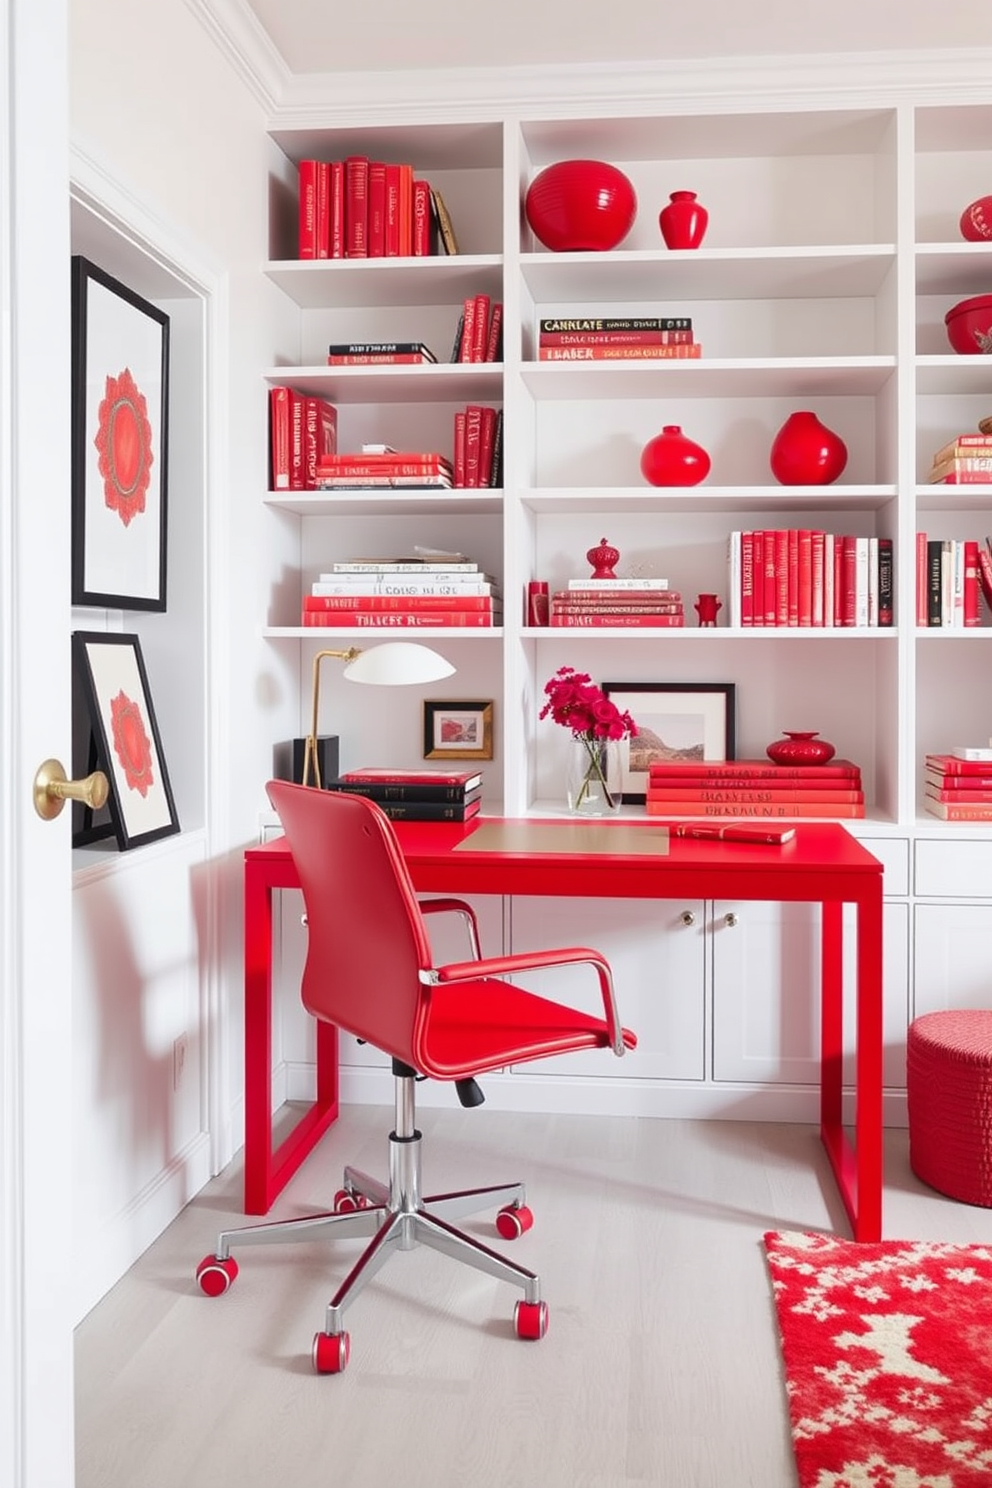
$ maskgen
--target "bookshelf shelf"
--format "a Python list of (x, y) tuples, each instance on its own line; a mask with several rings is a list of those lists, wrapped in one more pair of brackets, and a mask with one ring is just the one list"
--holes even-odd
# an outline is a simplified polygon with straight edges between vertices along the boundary
[(461, 301), (471, 293), (500, 294), (503, 270), (502, 255), (482, 254), (450, 256), (433, 256), (418, 258), (379, 258), (363, 260), (283, 260), (269, 262), (265, 267), (266, 276), (302, 309), (344, 308), (359, 305), (370, 308), (418, 305)]

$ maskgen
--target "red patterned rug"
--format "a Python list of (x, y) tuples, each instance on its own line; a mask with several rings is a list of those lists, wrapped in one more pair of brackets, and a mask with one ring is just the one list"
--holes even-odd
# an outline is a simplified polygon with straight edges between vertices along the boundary
[(801, 1488), (989, 1488), (992, 1483), (992, 1247), (920, 1242), (855, 1243), (820, 1234), (768, 1232), (765, 1241), (781, 1337), (793, 1441)]

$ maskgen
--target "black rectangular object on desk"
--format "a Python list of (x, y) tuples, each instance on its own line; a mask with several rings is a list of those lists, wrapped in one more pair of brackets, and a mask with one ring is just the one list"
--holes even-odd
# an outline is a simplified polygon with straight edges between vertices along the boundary
[[(284, 744), (277, 745), (274, 751), (274, 778), (289, 780), (299, 784), (303, 783), (306, 742), (306, 738), (297, 738)], [(319, 736), (316, 741), (316, 762), (322, 787), (339, 775), (339, 736)], [(312, 768), (310, 784), (316, 783)]]

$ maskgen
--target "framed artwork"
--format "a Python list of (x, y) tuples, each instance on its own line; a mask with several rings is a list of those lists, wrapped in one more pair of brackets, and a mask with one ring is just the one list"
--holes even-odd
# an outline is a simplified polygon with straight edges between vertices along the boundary
[(169, 316), (83, 257), (72, 258), (72, 604), (154, 611), (166, 610)]
[(89, 712), (96, 766), (108, 774), (110, 815), (120, 850), (127, 850), (179, 832), (180, 828), (137, 634), (75, 632), (72, 637), (75, 672)]
[(649, 767), (652, 761), (732, 760), (735, 756), (735, 683), (634, 683), (604, 682), (601, 689), (621, 711), (629, 711), (638, 727), (637, 735), (621, 741), (623, 802), (645, 803)]
[(493, 758), (493, 704), (491, 700), (474, 701), (466, 700), (426, 700), (424, 704), (424, 759), (469, 759), (488, 760)]

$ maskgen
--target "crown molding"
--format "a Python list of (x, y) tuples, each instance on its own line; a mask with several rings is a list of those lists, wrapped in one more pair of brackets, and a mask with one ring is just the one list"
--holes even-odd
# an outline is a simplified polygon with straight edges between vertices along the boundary
[(187, 7), (197, 19), (267, 114), (278, 113), (283, 98), (292, 87), (293, 77), (281, 54), (244, 0), (186, 0)]

